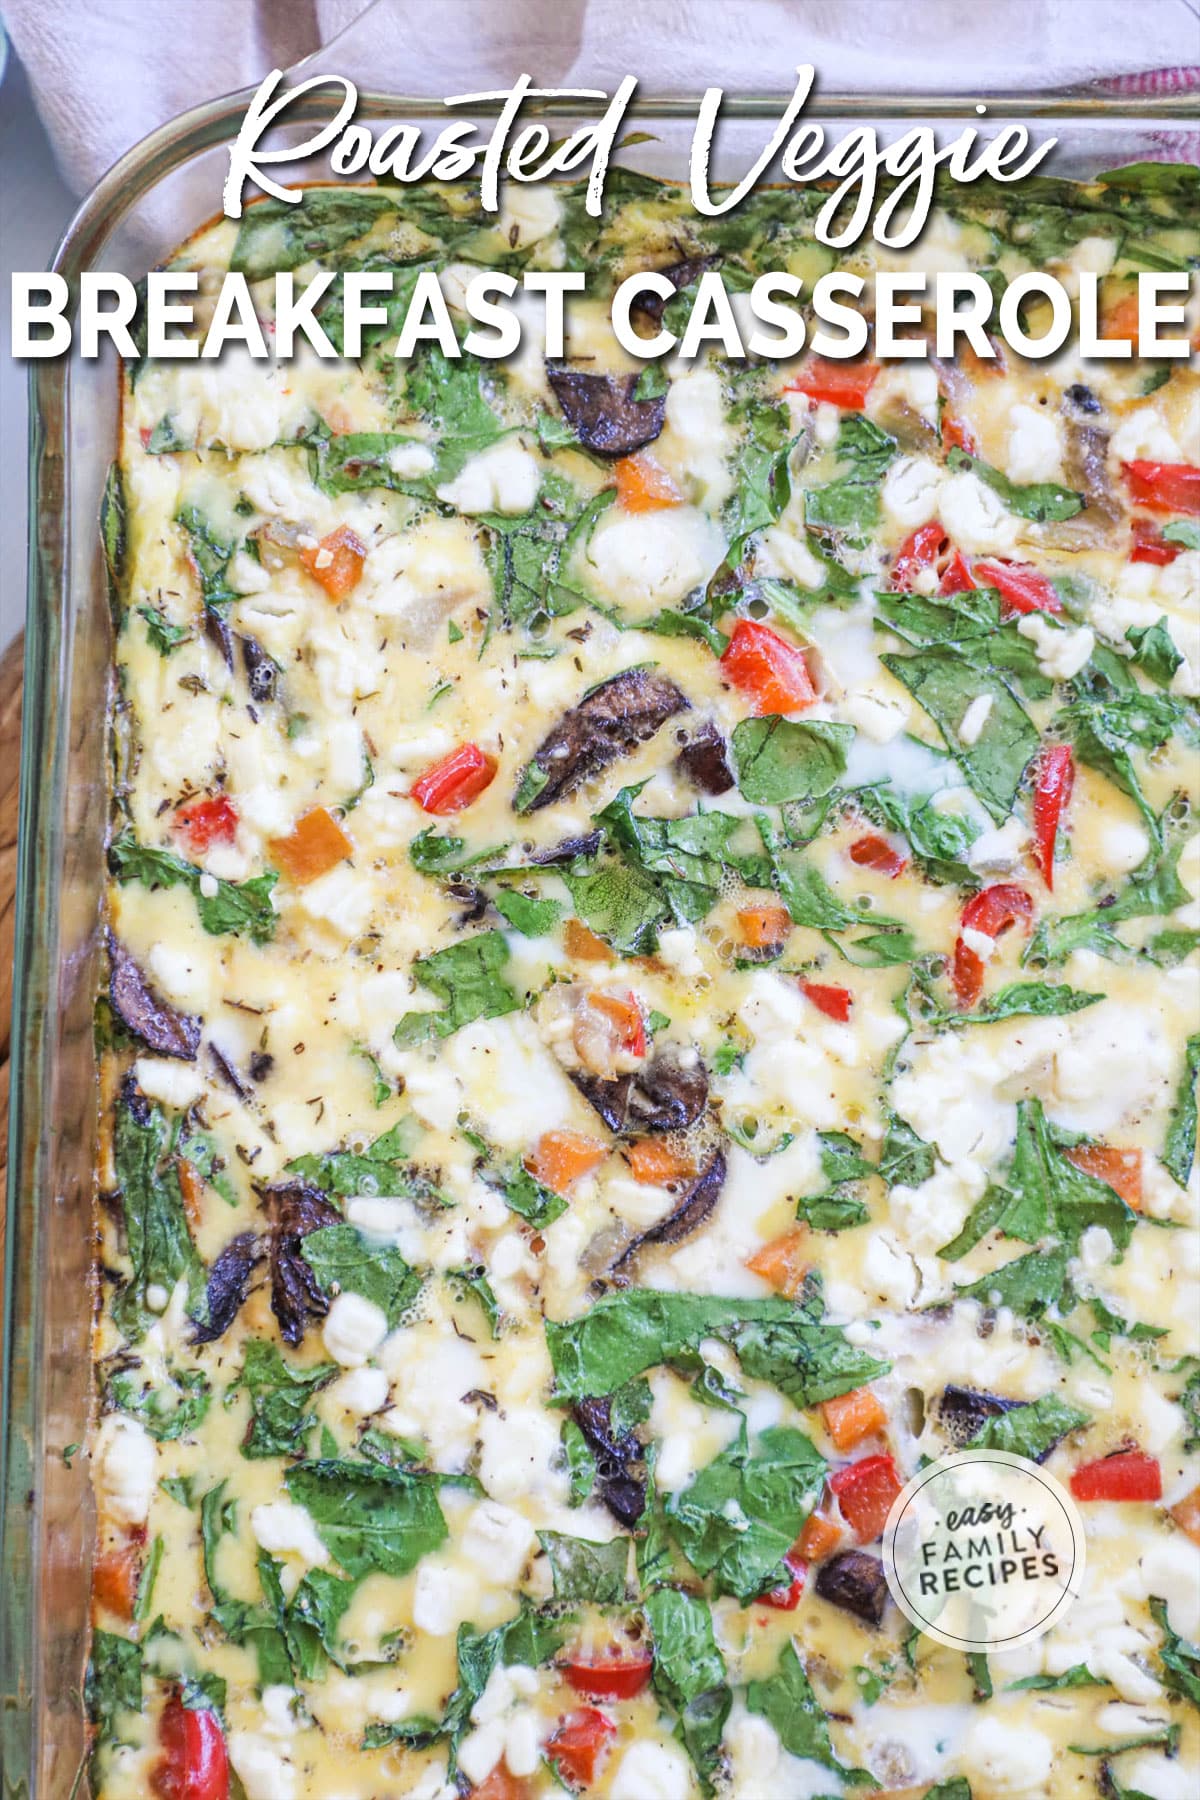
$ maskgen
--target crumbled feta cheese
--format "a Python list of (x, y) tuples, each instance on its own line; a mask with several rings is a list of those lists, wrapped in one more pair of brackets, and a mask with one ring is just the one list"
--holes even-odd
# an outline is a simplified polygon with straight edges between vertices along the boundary
[(147, 1520), (154, 1489), (157, 1461), (154, 1441), (139, 1421), (122, 1414), (108, 1414), (101, 1423), (92, 1452), (93, 1476), (102, 1515), (125, 1525), (142, 1526)]
[(982, 832), (967, 849), (965, 860), (974, 873), (995, 872), (1010, 872), (1018, 867), (1029, 839), (1028, 831), (1019, 819), (1012, 817), (1002, 827)]
[(989, 1714), (972, 1722), (967, 1731), (962, 1750), (962, 1764), (998, 1795), (1021, 1795), (1044, 1789), (1054, 1761), (1054, 1747), (1050, 1739), (1024, 1722), (1018, 1731), (1001, 1717)]
[(455, 479), (437, 488), (437, 497), (462, 513), (475, 515), (492, 513), (517, 515), (529, 512), (535, 502), (540, 481), (540, 469), (536, 458), (512, 439), (503, 439), (468, 460)]
[(769, 528), (762, 535), (756, 555), (755, 570), (756, 574), (791, 580), (811, 591), (819, 589), (825, 581), (826, 571), (801, 538), (777, 525)]
[(1007, 550), (1016, 542), (1020, 521), (1006, 509), (998, 496), (971, 470), (963, 470), (948, 477), (941, 486), (938, 511), (945, 530), (955, 544), (967, 554)]
[(906, 727), (912, 710), (908, 702), (903, 696), (864, 691), (848, 693), (839, 703), (839, 710), (843, 718), (873, 742), (879, 744), (890, 744)]
[(944, 478), (942, 469), (930, 458), (923, 456), (902, 456), (890, 465), (881, 487), (881, 502), (885, 515), (897, 525), (907, 528), (916, 527), (934, 518), (939, 513), (939, 500)]
[(285, 1739), (295, 1735), (298, 1728), (295, 1706), (299, 1697), (295, 1689), (287, 1685), (273, 1685), (264, 1688), (261, 1699), (265, 1733), (270, 1736)]
[(1021, 484), (1055, 481), (1061, 474), (1062, 444), (1058, 422), (1049, 409), (1018, 403), (1009, 412), (1009, 430), (1007, 448), (1007, 473), (1013, 482)]
[(251, 1531), (260, 1548), (277, 1555), (294, 1555), (310, 1566), (321, 1566), (328, 1562), (329, 1554), (319, 1536), (312, 1518), (304, 1507), (290, 1500), (285, 1499), (256, 1505), (251, 1511)]
[(1114, 874), (1128, 874), (1141, 865), (1150, 853), (1149, 837), (1141, 825), (1131, 820), (1113, 820), (1102, 825), (1100, 835), (1100, 850), (1106, 869)]
[(330, 1391), (331, 1397), (347, 1411), (359, 1416), (367, 1416), (379, 1410), (387, 1403), (389, 1388), (387, 1377), (381, 1369), (363, 1366), (353, 1368), (338, 1380)]
[(454, 1634), (462, 1623), (473, 1615), (478, 1599), (478, 1583), (468, 1572), (443, 1558), (426, 1556), (418, 1566), (412, 1604), (412, 1617), (415, 1628), (435, 1637), (445, 1637)]
[(972, 747), (978, 742), (993, 708), (994, 701), (992, 694), (981, 694), (971, 700), (957, 728), (957, 735), (961, 743), (967, 747)]
[(709, 579), (725, 555), (724, 535), (711, 519), (694, 507), (681, 506), (635, 514), (613, 507), (602, 515), (587, 546), (586, 575), (601, 599), (621, 607), (626, 616), (642, 617), (676, 602)]
[(705, 965), (697, 950), (697, 937), (694, 929), (687, 926), (666, 929), (659, 934), (658, 956), (680, 975), (687, 977), (699, 976), (705, 974)]
[(1041, 673), (1050, 679), (1061, 681), (1072, 679), (1090, 659), (1095, 648), (1095, 634), (1088, 626), (1073, 628), (1058, 626), (1043, 614), (1034, 611), (1018, 621), (1018, 632), (1034, 643)]
[(362, 1366), (382, 1343), (388, 1332), (387, 1317), (380, 1307), (360, 1294), (344, 1291), (335, 1297), (331, 1304), (322, 1329), (323, 1342), (328, 1353), (344, 1367), (354, 1369)]
[(535, 1534), (527, 1519), (509, 1508), (489, 1499), (476, 1505), (469, 1516), (460, 1546), (462, 1554), (495, 1584), (502, 1586), (516, 1583), (535, 1545)]
[(139, 1057), (134, 1065), (133, 1074), (138, 1087), (148, 1098), (182, 1111), (199, 1099), (205, 1090), (204, 1078), (197, 1065), (173, 1059), (152, 1057)]
[(350, 940), (362, 934), (370, 920), (374, 901), (374, 889), (369, 875), (343, 863), (302, 887), (296, 897), (296, 906), (314, 922), (331, 927), (339, 936)]
[(294, 1765), (262, 1734), (234, 1728), (228, 1735), (228, 1755), (249, 1800), (292, 1800), (296, 1792), (297, 1772)]
[(412, 441), (399, 444), (389, 452), (387, 460), (390, 470), (402, 479), (416, 479), (429, 472), (435, 467), (436, 459), (431, 450), (422, 443)]
[(690, 1768), (684, 1753), (672, 1743), (642, 1738), (624, 1751), (612, 1775), (609, 1789), (611, 1800), (687, 1800), (692, 1788)]

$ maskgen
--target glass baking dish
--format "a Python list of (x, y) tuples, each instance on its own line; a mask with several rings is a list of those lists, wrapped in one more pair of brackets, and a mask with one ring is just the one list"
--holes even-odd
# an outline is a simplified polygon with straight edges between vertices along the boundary
[[(97, 522), (105, 477), (116, 444), (118, 387), (113, 360), (70, 358), (32, 363), (30, 552), (13, 1019), (11, 1114), (0, 1424), (3, 1589), (0, 1595), (0, 1759), (4, 1796), (60, 1800), (79, 1791), (86, 1743), (81, 1693), (88, 1638), (91, 1495), (86, 1456), (71, 1449), (86, 1440), (91, 1402), (92, 1216), (96, 1083), (92, 1031), (107, 804), (106, 703), (110, 624)], [(142, 275), (218, 209), (227, 148), (239, 126), (249, 91), (195, 109), (161, 128), (121, 159), (79, 209), (53, 265), (72, 283), (88, 267)], [(891, 96), (820, 94), (806, 109), (834, 137), (856, 120), (893, 136), (923, 122), (949, 131), (958, 120), (988, 132), (1015, 119), (1060, 139), (1049, 168), (1075, 176), (1136, 160), (1197, 160), (1199, 100), (1178, 94), (1115, 100), (1085, 91), (1076, 94)], [(436, 130), (448, 116), (431, 100), (381, 92), (378, 47), (359, 20), (347, 35), (293, 74), (367, 71), (359, 117), (369, 121), (409, 121)], [(647, 172), (685, 179), (698, 95), (638, 100), (628, 119), (639, 140), (618, 154)], [(714, 166), (715, 178), (738, 178), (754, 160), (788, 96), (764, 94), (726, 99)], [(551, 119), (557, 135), (601, 114), (602, 100), (528, 103), (526, 113)], [(333, 111), (328, 91), (308, 95), (288, 128), (294, 141)], [(497, 103), (477, 108), (481, 121), (500, 109)], [(311, 163), (307, 179), (329, 173)]]

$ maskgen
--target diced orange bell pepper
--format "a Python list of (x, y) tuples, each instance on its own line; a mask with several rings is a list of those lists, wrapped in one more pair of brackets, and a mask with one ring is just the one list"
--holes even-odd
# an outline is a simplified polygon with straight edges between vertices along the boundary
[(300, 818), (287, 837), (270, 840), (269, 849), (273, 861), (294, 884), (303, 886), (315, 880), (352, 854), (354, 846), (333, 815), (324, 807), (316, 807)]
[(649, 1184), (665, 1184), (693, 1173), (695, 1165), (689, 1157), (659, 1140), (647, 1138), (635, 1141), (628, 1149), (628, 1159), (631, 1172), (636, 1181)]
[(781, 945), (791, 931), (792, 923), (790, 915), (785, 908), (775, 905), (761, 905), (737, 911), (737, 921), (743, 942), (750, 948), (759, 949), (774, 948)]
[(808, 1234), (805, 1228), (797, 1226), (766, 1244), (745, 1261), (746, 1268), (768, 1283), (775, 1291), (789, 1298), (795, 1298), (801, 1291), (809, 1266), (807, 1255)]
[(93, 1597), (95, 1602), (122, 1619), (131, 1620), (133, 1613), (139, 1579), (139, 1555), (136, 1545), (128, 1543), (106, 1550), (96, 1558), (93, 1570)]
[(647, 1043), (643, 1016), (631, 992), (623, 996), (600, 992), (592, 992), (584, 1004), (599, 1012), (611, 1022), (619, 1037), (621, 1050), (629, 1055), (640, 1056), (645, 1055)]
[(325, 590), (330, 599), (337, 603), (344, 599), (358, 585), (367, 553), (366, 547), (350, 527), (342, 525), (330, 533), (315, 546), (300, 549), (300, 562)]
[(619, 505), (628, 512), (643, 512), (661, 509), (682, 504), (683, 497), (668, 474), (654, 458), (643, 453), (622, 458), (614, 464)]
[(1136, 1148), (1123, 1149), (1105, 1145), (1080, 1145), (1066, 1152), (1068, 1158), (1077, 1168), (1110, 1186), (1128, 1205), (1136, 1210), (1141, 1207), (1143, 1194), (1143, 1152)]
[(1200, 1546), (1200, 1484), (1169, 1509), (1170, 1515), (1183, 1532), (1196, 1544)]
[(180, 1158), (177, 1165), (180, 1190), (188, 1225), (194, 1232), (199, 1228), (202, 1216), (202, 1200), (204, 1183), (195, 1166), (184, 1158)]
[(564, 946), (568, 955), (578, 960), (601, 961), (613, 961), (613, 953), (609, 945), (579, 919), (572, 917), (567, 920), (564, 927)]
[(525, 1166), (538, 1181), (555, 1193), (565, 1196), (573, 1185), (598, 1166), (608, 1154), (608, 1147), (605, 1143), (580, 1133), (568, 1130), (555, 1130), (542, 1134), (530, 1155), (525, 1158)]
[(509, 1770), (506, 1763), (502, 1759), (483, 1781), (469, 1790), (469, 1800), (531, 1800), (533, 1790), (529, 1781), (523, 1777), (514, 1776)]
[(841, 1543), (843, 1534), (838, 1524), (819, 1512), (813, 1512), (806, 1522), (793, 1548), (795, 1554), (803, 1561), (811, 1563), (823, 1560), (833, 1553)]
[(888, 1420), (885, 1408), (871, 1389), (864, 1387), (849, 1392), (824, 1402), (821, 1408), (825, 1426), (836, 1448), (841, 1451), (849, 1450), (866, 1438), (882, 1430)]
[(1139, 298), (1136, 289), (1121, 295), (1110, 305), (1103, 305), (1101, 312), (1101, 332), (1106, 339), (1124, 339), (1131, 342), (1136, 349), (1139, 343)]

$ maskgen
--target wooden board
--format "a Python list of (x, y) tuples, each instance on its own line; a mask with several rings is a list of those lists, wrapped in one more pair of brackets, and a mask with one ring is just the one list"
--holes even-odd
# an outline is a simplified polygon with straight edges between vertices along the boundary
[(23, 636), (17, 637), (0, 658), (0, 1262), (2, 1266), (8, 1147), (8, 1103), (11, 1038), (11, 1013), (16, 879)]

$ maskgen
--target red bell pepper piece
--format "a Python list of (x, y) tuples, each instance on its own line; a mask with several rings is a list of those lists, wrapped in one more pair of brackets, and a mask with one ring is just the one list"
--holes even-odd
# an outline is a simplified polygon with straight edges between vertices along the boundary
[(965, 943), (961, 931), (969, 929), (995, 939), (1019, 920), (1030, 920), (1034, 906), (1028, 892), (1014, 884), (996, 884), (983, 890), (969, 900), (963, 909), (960, 932), (955, 949), (952, 978), (960, 1008), (966, 1010), (975, 1004), (982, 992), (984, 965), (980, 956)]
[(239, 817), (236, 807), (225, 794), (209, 797), (200, 797), (181, 806), (176, 810), (175, 821), (193, 853), (202, 854), (214, 845), (231, 844), (235, 838)]
[(1144, 1164), (1143, 1151), (1139, 1148), (1127, 1148), (1098, 1144), (1083, 1144), (1066, 1150), (1066, 1156), (1077, 1168), (1110, 1186), (1128, 1206), (1136, 1210), (1142, 1206)]
[(607, 1715), (595, 1708), (581, 1708), (567, 1715), (550, 1738), (546, 1747), (547, 1759), (556, 1764), (560, 1776), (567, 1781), (587, 1786), (595, 1780), (599, 1763), (610, 1742), (616, 1736), (617, 1726)]
[(796, 1556), (794, 1550), (785, 1555), (784, 1562), (791, 1574), (791, 1580), (758, 1596), (756, 1603), (776, 1610), (793, 1611), (798, 1607), (805, 1584), (807, 1573), (807, 1563)]
[(1161, 1499), (1163, 1490), (1161, 1469), (1157, 1458), (1139, 1450), (1127, 1450), (1081, 1465), (1071, 1473), (1070, 1489), (1074, 1498), (1081, 1501), (1154, 1502)]
[(1063, 744), (1047, 745), (1037, 761), (1033, 807), (1038, 864), (1047, 886), (1052, 892), (1056, 841), (1063, 813), (1070, 802), (1075, 779), (1075, 768), (1071, 747)]
[(846, 410), (861, 411), (871, 389), (880, 372), (880, 365), (869, 361), (843, 363), (812, 356), (803, 363), (796, 375), (787, 385), (786, 391), (801, 392), (816, 403), (827, 402)]
[(977, 585), (973, 578), (970, 566), (962, 552), (956, 549), (945, 566), (938, 588), (939, 597), (943, 597), (974, 590)]
[(1062, 613), (1062, 604), (1051, 582), (1031, 565), (997, 560), (975, 562), (972, 571), (975, 586), (996, 588), (1008, 613), (1030, 614), (1035, 612)]
[(562, 1668), (567, 1682), (579, 1693), (590, 1699), (617, 1700), (632, 1698), (644, 1690), (650, 1679), (653, 1667), (653, 1654), (647, 1649), (643, 1651), (632, 1650), (624, 1655), (617, 1651), (596, 1659), (567, 1661)]
[(219, 1718), (210, 1708), (188, 1708), (176, 1693), (167, 1702), (159, 1721), (159, 1740), (163, 1755), (150, 1774), (150, 1787), (159, 1800), (229, 1800), (229, 1773), (226, 1746)]
[(899, 852), (881, 835), (870, 833), (852, 842), (849, 851), (850, 860), (857, 866), (871, 868), (895, 880), (907, 865), (907, 859)]
[(896, 554), (889, 573), (889, 586), (892, 591), (903, 592), (911, 591), (919, 574), (924, 570), (936, 566), (948, 543), (944, 528), (936, 521), (931, 521), (914, 530), (905, 541)]
[(1130, 564), (1142, 562), (1161, 566), (1170, 564), (1182, 553), (1184, 545), (1169, 542), (1165, 539), (1159, 526), (1149, 519), (1135, 518), (1132, 522), (1132, 546), (1129, 557)]
[(849, 1019), (853, 1001), (850, 991), (844, 987), (801, 980), (800, 986), (807, 999), (829, 1018), (839, 1022), (845, 1022)]
[(412, 786), (411, 795), (427, 813), (438, 815), (456, 813), (470, 804), (490, 786), (497, 769), (497, 760), (479, 749), (475, 744), (469, 743), (460, 747), (424, 772)]
[(963, 420), (947, 408), (943, 409), (941, 424), (941, 442), (944, 453), (956, 447), (969, 455), (976, 455), (978, 447), (973, 435)]
[(904, 1486), (891, 1455), (882, 1454), (864, 1458), (837, 1471), (829, 1480), (829, 1488), (837, 1499), (842, 1516), (860, 1543), (872, 1542), (881, 1535), (893, 1503)]
[(752, 620), (739, 620), (721, 660), (721, 666), (732, 685), (750, 701), (754, 712), (760, 715), (789, 713), (806, 707), (818, 697), (801, 649), (767, 626)]
[(1139, 460), (1121, 464), (1132, 502), (1150, 511), (1164, 514), (1200, 516), (1200, 466)]

